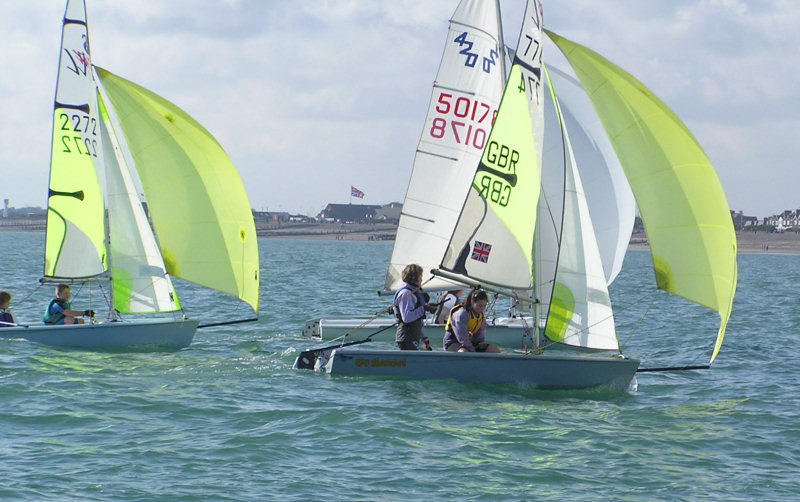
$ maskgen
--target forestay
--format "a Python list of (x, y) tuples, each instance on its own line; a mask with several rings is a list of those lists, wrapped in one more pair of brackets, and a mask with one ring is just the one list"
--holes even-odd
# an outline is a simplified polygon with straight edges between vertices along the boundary
[(110, 267), (112, 278), (112, 297), (114, 309), (121, 313), (143, 313), (175, 311), (180, 309), (178, 298), (168, 274), (138, 195), (133, 178), (102, 97), (98, 94), (98, 102), (103, 132), (102, 136), (104, 157), (108, 214)]
[(590, 212), (570, 138), (570, 133), (564, 120), (558, 97), (555, 93), (547, 71), (545, 72), (557, 121), (561, 128), (565, 154), (564, 162), (563, 207), (557, 265), (552, 294), (548, 296), (549, 305), (545, 330), (545, 336), (550, 340), (578, 347), (619, 351), (610, 299), (603, 270), (603, 266)]

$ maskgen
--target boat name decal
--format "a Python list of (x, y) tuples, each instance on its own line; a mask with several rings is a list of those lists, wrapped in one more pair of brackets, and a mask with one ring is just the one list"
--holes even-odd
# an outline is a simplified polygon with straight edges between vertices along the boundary
[(365, 367), (406, 367), (406, 358), (396, 359), (372, 358), (373, 359), (363, 358), (356, 358), (355, 362), (356, 366)]

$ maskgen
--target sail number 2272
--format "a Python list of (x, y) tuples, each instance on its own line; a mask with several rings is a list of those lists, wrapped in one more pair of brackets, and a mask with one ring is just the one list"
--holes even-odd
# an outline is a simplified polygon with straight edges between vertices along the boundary
[(75, 114), (69, 115), (65, 113), (61, 113), (59, 117), (62, 122), (60, 129), (63, 131), (74, 131), (74, 135), (63, 134), (61, 138), (64, 153), (75, 153), (93, 156), (97, 157), (97, 140), (83, 136), (90, 134), (95, 137), (97, 124), (95, 118), (88, 115)]
[(433, 117), (429, 131), (430, 136), (437, 139), (448, 141), (453, 141), (457, 144), (469, 146), (479, 150), (484, 148), (490, 130), (498, 111), (487, 103), (464, 96), (455, 97), (452, 93), (441, 92), (438, 97), (434, 109), (437, 114), (442, 115)]

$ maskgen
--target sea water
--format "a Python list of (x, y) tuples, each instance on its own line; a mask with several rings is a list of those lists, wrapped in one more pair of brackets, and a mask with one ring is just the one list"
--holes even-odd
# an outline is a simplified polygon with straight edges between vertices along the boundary
[[(797, 500), (800, 496), (796, 475), (800, 470), (800, 367), (798, 363), (800, 313), (795, 292), (800, 278), (800, 256), (740, 255), (739, 286), (722, 353), (709, 370), (639, 374), (637, 391), (544, 392), (512, 386), (470, 385), (449, 381), (414, 381), (336, 377), (291, 368), (298, 352), (315, 345), (301, 336), (302, 323), (310, 317), (376, 313), (389, 302), (375, 293), (382, 284), (391, 242), (260, 240), (261, 267), (261, 310), (259, 322), (201, 329), (190, 347), (177, 351), (135, 352), (78, 350), (43, 346), (20, 340), (0, 340), (0, 500), (139, 500), (143, 501), (468, 500)], [(642, 368), (707, 363), (719, 323), (713, 313), (654, 290), (648, 252), (631, 251), (611, 292), (617, 313), (618, 335), (626, 353), (642, 359)], [(43, 233), (0, 233), (1, 287), (14, 295), (12, 305), (21, 322), (37, 323), (52, 291), (36, 287), (42, 268)], [(180, 284), (181, 299), (188, 312), (210, 322), (249, 316), (231, 302), (187, 284)], [(75, 308), (102, 300), (88, 290), (73, 291)]]

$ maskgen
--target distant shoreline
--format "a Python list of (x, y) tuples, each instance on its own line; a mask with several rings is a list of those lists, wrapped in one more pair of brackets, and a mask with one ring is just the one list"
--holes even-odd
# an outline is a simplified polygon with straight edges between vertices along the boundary
[[(395, 239), (397, 224), (379, 222), (362, 224), (358, 223), (263, 222), (256, 221), (256, 231), (259, 238), (276, 238), (359, 241), (391, 241)], [(771, 233), (760, 231), (737, 231), (737, 245), (739, 254), (779, 254), (800, 255), (800, 232)], [(43, 232), (45, 228), (44, 218), (16, 219), (0, 220), (0, 231), (14, 231)], [(646, 238), (643, 232), (636, 232), (631, 237), (629, 249), (642, 250), (648, 249)]]

